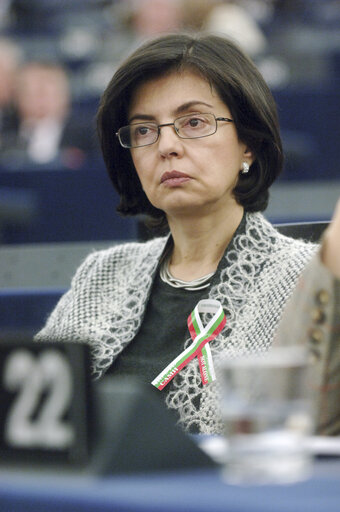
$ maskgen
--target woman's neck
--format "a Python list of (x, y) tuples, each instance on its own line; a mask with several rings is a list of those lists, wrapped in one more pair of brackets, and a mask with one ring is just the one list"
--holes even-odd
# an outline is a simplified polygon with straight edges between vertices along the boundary
[(188, 217), (184, 219), (168, 218), (168, 220), (174, 243), (174, 247), (171, 256), (169, 264), (169, 270), (174, 277), (187, 281), (190, 281), (208, 274), (215, 271), (225, 251), (242, 219), (244, 209), (240, 206), (233, 210), (231, 214), (225, 215), (193, 217), (193, 218)]

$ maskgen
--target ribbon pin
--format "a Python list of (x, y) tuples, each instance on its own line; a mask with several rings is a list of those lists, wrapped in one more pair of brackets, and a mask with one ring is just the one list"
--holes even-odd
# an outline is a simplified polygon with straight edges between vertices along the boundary
[[(161, 391), (177, 374), (184, 367), (194, 358), (197, 356), (203, 385), (213, 381), (216, 379), (209, 342), (215, 338), (222, 330), (226, 323), (226, 318), (222, 307), (219, 301), (211, 299), (204, 299), (199, 302), (189, 316), (187, 322), (190, 334), (193, 341), (190, 346), (181, 353), (150, 383)], [(209, 313), (214, 315), (204, 328), (200, 315), (203, 313)]]

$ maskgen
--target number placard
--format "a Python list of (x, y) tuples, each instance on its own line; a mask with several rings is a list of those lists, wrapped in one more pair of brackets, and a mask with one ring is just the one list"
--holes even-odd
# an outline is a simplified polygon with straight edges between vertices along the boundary
[(0, 449), (1, 463), (16, 461), (33, 464), (55, 463), (79, 466), (85, 464), (89, 458), (90, 438), (90, 418), (91, 402), (89, 349), (86, 345), (72, 343), (16, 342), (16, 343), (0, 343)]

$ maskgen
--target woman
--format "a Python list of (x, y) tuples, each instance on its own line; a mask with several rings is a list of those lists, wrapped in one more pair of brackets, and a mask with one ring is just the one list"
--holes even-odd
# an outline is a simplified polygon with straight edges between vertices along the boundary
[[(88, 341), (92, 347), (94, 375), (98, 378), (105, 373), (138, 375), (145, 382), (154, 384), (164, 368), (193, 343), (187, 325), (187, 318), (201, 299), (212, 299), (222, 306), (227, 322), (209, 345), (213, 360), (242, 353), (267, 350), (271, 344), (284, 307), (303, 269), (316, 251), (316, 246), (282, 236), (259, 213), (267, 207), (268, 189), (280, 172), (282, 165), (282, 151), (274, 100), (262, 77), (249, 59), (230, 41), (214, 36), (167, 35), (147, 43), (135, 52), (116, 72), (102, 97), (98, 115), (98, 125), (103, 154), (109, 174), (121, 197), (119, 211), (124, 215), (148, 214), (159, 226), (169, 228), (171, 234), (143, 243), (128, 243), (90, 255), (78, 270), (69, 292), (62, 298), (38, 338)], [(198, 358), (194, 357), (174, 376), (170, 375), (163, 390), (168, 407), (176, 410), (183, 428), (193, 432), (216, 433), (221, 430), (216, 397), (218, 380), (203, 386)], [(209, 314), (202, 314), (207, 322)]]

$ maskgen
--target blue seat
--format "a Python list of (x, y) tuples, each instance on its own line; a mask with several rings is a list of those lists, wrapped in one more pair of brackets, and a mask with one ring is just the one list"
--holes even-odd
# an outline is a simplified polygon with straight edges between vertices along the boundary
[(117, 214), (116, 209), (119, 199), (102, 165), (98, 164), (92, 168), (75, 171), (67, 169), (28, 169), (20, 171), (13, 171), (0, 169), (0, 187), (32, 194), (35, 200), (35, 205), (34, 215), (26, 225), (20, 226), (8, 223), (2, 227), (2, 243), (9, 244), (65, 242), (110, 240), (114, 241), (135, 240), (137, 236), (137, 220), (133, 218), (123, 218)]
[(321, 222), (312, 222), (292, 223), (276, 224), (275, 226), (278, 231), (283, 234), (292, 238), (298, 239), (302, 239), (309, 242), (318, 243), (322, 237), (323, 233), (329, 224), (328, 220)]
[(297, 181), (302, 180), (324, 180), (339, 179), (339, 170), (337, 164), (337, 156), (339, 125), (337, 112), (340, 108), (340, 97), (337, 83), (334, 79), (334, 86), (313, 88), (293, 86), (274, 91), (274, 96), (277, 103), (286, 158), (285, 169), (280, 179)]
[(33, 333), (37, 332), (44, 324), (49, 314), (53, 309), (65, 290), (58, 288), (53, 289), (7, 289), (0, 290), (0, 339), (5, 338), (8, 333), (18, 332)]

